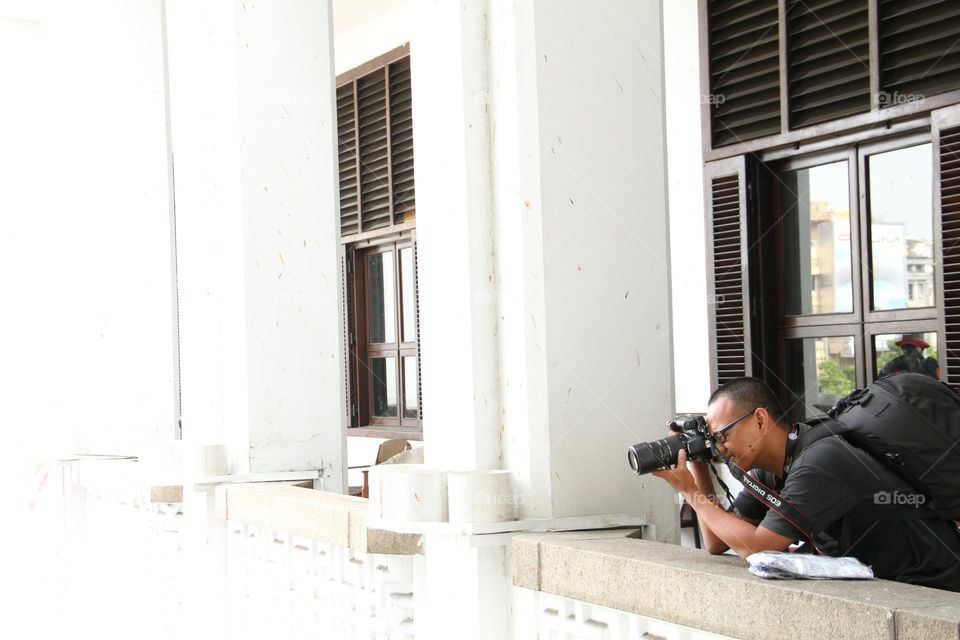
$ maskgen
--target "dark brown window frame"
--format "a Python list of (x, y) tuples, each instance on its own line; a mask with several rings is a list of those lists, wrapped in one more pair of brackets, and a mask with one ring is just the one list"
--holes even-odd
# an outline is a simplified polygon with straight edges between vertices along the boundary
[[(353, 100), (352, 122), (354, 126), (357, 217), (355, 233), (342, 234), (342, 220), (338, 226), (345, 272), (343, 277), (347, 357), (346, 384), (348, 435), (382, 438), (402, 438), (410, 440), (422, 440), (422, 400), (420, 388), (419, 320), (415, 323), (417, 335), (415, 342), (398, 342), (395, 348), (372, 345), (367, 340), (365, 273), (364, 258), (371, 253), (395, 249), (394, 291), (398, 332), (402, 330), (400, 323), (402, 317), (399, 260), (399, 250), (408, 246), (414, 250), (414, 288), (416, 280), (416, 265), (415, 208), (401, 217), (396, 210), (397, 202), (394, 191), (394, 144), (391, 104), (391, 70), (398, 65), (409, 64), (409, 44), (404, 44), (336, 77), (338, 100), (342, 89), (351, 85)], [(383, 74), (386, 121), (386, 178), (389, 206), (389, 223), (370, 229), (364, 229), (361, 175), (361, 146), (359, 85), (369, 78), (376, 79), (379, 74)], [(369, 358), (378, 354), (396, 356), (398, 404), (398, 418), (380, 418), (372, 416), (372, 397), (369, 386)], [(404, 371), (403, 356), (415, 356), (417, 360), (417, 381), (416, 385), (418, 418), (403, 418)], [(415, 313), (419, 312), (414, 290)]]
[[(356, 284), (354, 289), (357, 327), (356, 332), (357, 383), (360, 397), (366, 399), (358, 404), (358, 419), (360, 424), (366, 426), (421, 430), (420, 418), (406, 418), (403, 414), (405, 408), (404, 393), (405, 374), (402, 365), (402, 357), (420, 357), (416, 334), (413, 341), (402, 340), (403, 320), (403, 282), (400, 264), (400, 251), (407, 248), (414, 252), (414, 274), (416, 270), (416, 258), (412, 236), (405, 236), (353, 251), (354, 271)], [(394, 328), (396, 340), (389, 343), (372, 343), (369, 337), (369, 323), (366, 317), (366, 260), (369, 256), (392, 252), (393, 270), (393, 301), (395, 312)], [(394, 357), (396, 370), (398, 411), (396, 418), (374, 416), (372, 407), (373, 397), (369, 389), (370, 359), (378, 357)]]
[[(894, 333), (933, 332), (938, 333), (938, 350), (945, 344), (943, 329), (943, 304), (939, 297), (934, 307), (876, 311), (871, 309), (869, 270), (871, 245), (869, 236), (870, 224), (867, 159), (874, 154), (931, 143), (930, 165), (936, 166), (936, 130), (929, 128), (924, 132), (891, 135), (878, 132), (867, 141), (840, 145), (833, 149), (814, 153), (799, 153), (764, 164), (769, 183), (783, 172), (823, 165), (842, 160), (847, 161), (850, 199), (851, 237), (858, 240), (851, 246), (853, 311), (845, 314), (829, 314), (785, 315), (782, 296), (768, 296), (763, 302), (764, 293), (753, 286), (750, 292), (751, 303), (746, 310), (754, 325), (752, 340), (764, 343), (763, 334), (769, 335), (773, 343), (747, 345), (746, 350), (753, 358), (750, 368), (763, 378), (775, 377), (782, 393), (787, 394), (786, 342), (791, 339), (846, 336), (853, 336), (856, 353), (856, 385), (863, 386), (873, 381), (875, 374), (873, 367), (876, 358), (874, 336)], [(771, 189), (771, 199), (747, 211), (747, 228), (761, 227), (761, 209), (766, 205), (778, 219), (767, 239), (757, 244), (766, 244), (765, 255), (773, 256), (774, 282), (784, 283), (784, 265), (782, 259), (783, 228), (779, 221), (780, 205), (776, 189)], [(935, 257), (934, 285), (939, 293), (943, 288), (943, 275), (939, 260)], [(934, 244), (937, 248), (942, 241), (934, 205)], [(748, 247), (744, 260), (758, 251), (760, 247)], [(772, 356), (759, 363), (757, 355), (764, 353)], [(793, 399), (784, 395), (783, 400), (789, 404)]]

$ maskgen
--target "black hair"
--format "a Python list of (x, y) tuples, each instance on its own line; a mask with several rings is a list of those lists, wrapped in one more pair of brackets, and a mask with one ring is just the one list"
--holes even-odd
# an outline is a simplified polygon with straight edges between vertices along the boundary
[(738, 377), (727, 382), (716, 389), (710, 397), (708, 404), (712, 404), (718, 398), (725, 397), (730, 399), (738, 413), (746, 412), (761, 407), (765, 408), (775, 421), (781, 422), (783, 418), (783, 411), (780, 403), (773, 391), (762, 380), (752, 377)]

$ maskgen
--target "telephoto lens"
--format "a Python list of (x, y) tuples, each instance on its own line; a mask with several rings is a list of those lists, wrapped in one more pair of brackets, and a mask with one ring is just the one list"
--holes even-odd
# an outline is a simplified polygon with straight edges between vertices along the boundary
[(677, 463), (679, 452), (684, 446), (687, 437), (684, 433), (651, 442), (642, 442), (631, 446), (628, 450), (628, 461), (632, 470), (639, 475), (647, 474), (653, 471), (671, 467)]
[(639, 475), (662, 469), (667, 469), (677, 464), (680, 450), (685, 450), (689, 460), (701, 460), (708, 461), (713, 459), (714, 453), (712, 437), (708, 433), (704, 417), (697, 415), (684, 415), (676, 417), (668, 422), (668, 428), (677, 434), (651, 442), (641, 442), (628, 448), (628, 461), (632, 470)]

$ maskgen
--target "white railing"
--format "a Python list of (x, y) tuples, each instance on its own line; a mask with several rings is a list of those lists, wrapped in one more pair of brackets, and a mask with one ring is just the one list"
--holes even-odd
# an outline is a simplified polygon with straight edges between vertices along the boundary
[(344, 547), (240, 522), (227, 521), (227, 607), (231, 611), (229, 637), (274, 637), (285, 630), (298, 637), (333, 638), (387, 638), (405, 640), (414, 638), (414, 556), (369, 554)]
[[(416, 537), (365, 529), (366, 501), (302, 488), (272, 484), (219, 484), (220, 493), (231, 496), (232, 519), (214, 515), (215, 483), (204, 482), (167, 495), (182, 496), (184, 503), (151, 502), (151, 487), (141, 485), (134, 461), (64, 462), (51, 475), (33, 519), (19, 524), (17, 541), (22, 547), (22, 572), (10, 574), (23, 588), (25, 599), (38, 605), (25, 607), (0, 623), (0, 637), (17, 637), (3, 631), (15, 621), (35, 631), (31, 637), (60, 637), (81, 630), (97, 637), (125, 637), (133, 633), (145, 638), (364, 638), (414, 639), (415, 565), (423, 559), (417, 555)], [(284, 507), (258, 513), (264, 492)], [(313, 521), (316, 527), (305, 535), (298, 523)]]
[(724, 636), (651, 618), (581, 601), (522, 588), (514, 587), (515, 638), (549, 638), (553, 640), (649, 640), (653, 639), (672, 640), (729, 640), (729, 636)]

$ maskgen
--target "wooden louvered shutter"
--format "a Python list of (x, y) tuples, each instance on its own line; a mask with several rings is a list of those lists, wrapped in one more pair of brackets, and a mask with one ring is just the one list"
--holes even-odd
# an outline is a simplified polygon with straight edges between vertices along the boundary
[(409, 222), (415, 218), (414, 169), (412, 95), (411, 91), (410, 60), (408, 56), (389, 66), (389, 99), (391, 172), (394, 224)]
[(778, 1), (773, 0), (710, 0), (707, 4), (709, 51), (709, 99), (713, 148), (781, 132)]
[(357, 414), (355, 408), (355, 389), (352, 382), (355, 378), (356, 358), (356, 345), (354, 337), (353, 315), (353, 279), (352, 268), (353, 252), (342, 245), (339, 246), (341, 305), (343, 337), (344, 371), (344, 384), (346, 424), (349, 427), (358, 426), (356, 422)]
[(374, 62), (372, 71), (349, 72), (337, 90), (338, 146), (340, 201), (340, 237), (345, 238), (374, 231), (381, 235), (411, 229), (415, 220), (413, 113), (410, 57), (399, 53), (408, 51), (407, 46), (385, 55), (381, 66)]
[(366, 231), (391, 225), (391, 190), (389, 170), (389, 145), (386, 88), (386, 68), (360, 78), (357, 82), (357, 121), (360, 163), (360, 202), (361, 230)]
[(878, 0), (879, 24), (878, 29), (881, 94), (886, 100), (880, 106), (891, 106), (906, 100), (913, 100), (960, 88), (960, 3), (956, 0)]
[(935, 156), (934, 187), (935, 225), (939, 227), (940, 243), (938, 261), (942, 269), (942, 285), (940, 295), (943, 301), (940, 329), (944, 344), (937, 349), (944, 380), (960, 391), (960, 107), (934, 112), (932, 119)]
[(707, 195), (707, 261), (709, 274), (708, 289), (710, 335), (711, 385), (715, 387), (737, 377), (752, 374), (749, 310), (749, 281), (747, 263), (747, 209), (748, 205), (746, 160), (743, 156), (706, 164)]
[(870, 111), (869, 12), (867, 0), (789, 0), (786, 6), (789, 103), (791, 129)]
[(419, 301), (419, 271), (417, 261), (418, 257), (416, 239), (414, 235), (413, 255), (414, 259), (415, 307), (416, 322), (417, 366), (417, 383), (418, 405), (418, 417), (422, 426), (423, 416), (422, 385), (422, 361), (420, 351), (420, 324)]
[(340, 235), (344, 236), (359, 233), (358, 166), (356, 131), (356, 105), (354, 83), (351, 82), (337, 89), (338, 166), (339, 176)]

